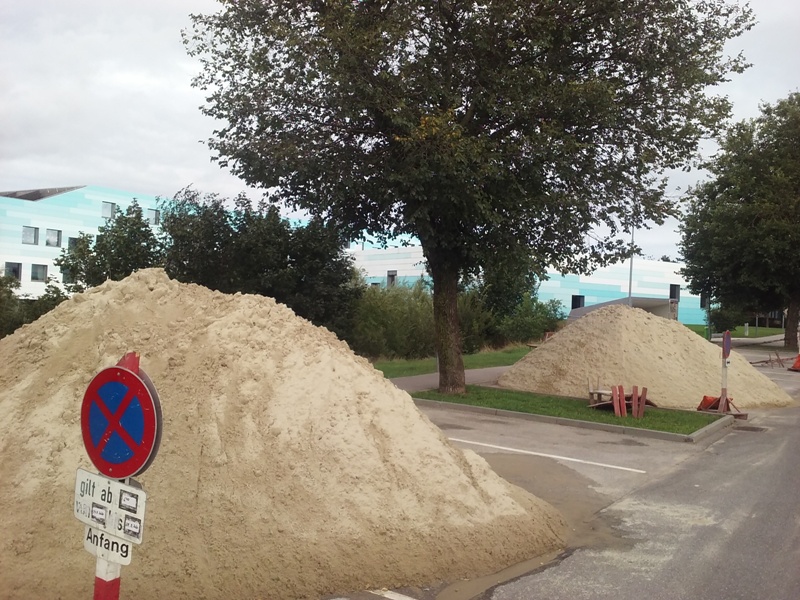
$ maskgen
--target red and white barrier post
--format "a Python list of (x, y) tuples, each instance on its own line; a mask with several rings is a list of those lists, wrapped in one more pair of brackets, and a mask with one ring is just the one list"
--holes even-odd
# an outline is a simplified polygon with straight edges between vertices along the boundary
[(96, 566), (96, 571), (93, 600), (119, 600), (121, 580), (121, 565), (110, 562), (98, 556)]

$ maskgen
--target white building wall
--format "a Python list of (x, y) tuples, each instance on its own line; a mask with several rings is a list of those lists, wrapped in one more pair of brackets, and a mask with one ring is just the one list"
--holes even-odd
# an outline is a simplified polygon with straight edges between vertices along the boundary
[[(572, 305), (572, 296), (584, 296), (585, 305), (589, 306), (628, 297), (630, 261), (597, 269), (591, 275), (562, 275), (554, 271), (548, 271), (548, 279), (540, 283), (538, 297), (542, 302), (554, 299), (562, 302), (568, 313)], [(632, 295), (638, 297), (669, 299), (671, 284), (680, 285), (680, 302), (678, 308), (678, 320), (688, 324), (701, 324), (705, 322), (705, 313), (700, 307), (700, 297), (689, 293), (687, 281), (679, 274), (683, 264), (648, 260), (636, 257), (633, 267)], [(426, 275), (421, 246), (401, 248), (350, 250), (355, 259), (356, 267), (362, 271), (368, 283), (385, 285), (388, 271), (397, 270), (397, 283), (408, 284)]]
[[(103, 202), (115, 204), (123, 213), (136, 199), (147, 219), (148, 209), (157, 210), (157, 197), (149, 196), (94, 186), (83, 186), (36, 200), (30, 200), (0, 195), (0, 272), (8, 272), (9, 265), (21, 265), (19, 294), (37, 297), (45, 291), (46, 281), (35, 281), (33, 276), (34, 270), (46, 269), (46, 278), (58, 284), (63, 284), (63, 273), (52, 263), (68, 245), (69, 238), (77, 238), (80, 233), (96, 235), (100, 226), (105, 224), (106, 220), (103, 216)], [(36, 244), (23, 243), (23, 227), (38, 228), (38, 240)], [(60, 245), (47, 245), (47, 229), (60, 232)]]

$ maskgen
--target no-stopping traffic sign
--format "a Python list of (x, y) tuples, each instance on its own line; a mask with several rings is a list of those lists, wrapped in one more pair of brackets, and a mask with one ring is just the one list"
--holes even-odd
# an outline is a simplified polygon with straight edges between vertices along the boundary
[(157, 453), (161, 435), (161, 409), (156, 390), (145, 373), (138, 368), (138, 359), (132, 362), (124, 357), (120, 363), (135, 368), (137, 372), (120, 366), (103, 369), (91, 381), (85, 393), (81, 411), (81, 425), (84, 444), (92, 462), (102, 474), (114, 479), (124, 479), (143, 472), (151, 463)]

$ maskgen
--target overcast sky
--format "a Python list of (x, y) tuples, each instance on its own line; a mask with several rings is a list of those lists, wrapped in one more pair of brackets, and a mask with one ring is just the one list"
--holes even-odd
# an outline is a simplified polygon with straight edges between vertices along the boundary
[[(200, 191), (232, 196), (247, 189), (244, 184), (211, 162), (208, 148), (201, 143), (211, 135), (215, 123), (199, 113), (204, 95), (189, 85), (200, 65), (186, 56), (179, 33), (189, 25), (188, 13), (216, 12), (215, 0), (1, 0), (0, 5), (0, 75), (4, 87), (0, 97), (0, 191), (92, 184), (138, 193), (167, 196), (190, 184)], [(773, 102), (800, 89), (800, 3), (796, 0), (754, 0), (750, 3), (760, 23), (752, 31), (729, 44), (731, 54), (742, 50), (754, 66), (723, 89), (733, 102), (735, 120), (757, 116), (760, 101)], [(636, 236), (638, 245), (650, 256), (677, 255), (675, 222)], [(671, 194), (680, 195), (676, 188), (697, 182), (698, 173), (673, 179)]]

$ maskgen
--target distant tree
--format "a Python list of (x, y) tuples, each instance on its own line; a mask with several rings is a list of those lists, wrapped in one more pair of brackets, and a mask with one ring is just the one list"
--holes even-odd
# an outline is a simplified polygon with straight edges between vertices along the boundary
[(720, 153), (707, 165), (712, 175), (711, 179), (690, 190), (685, 218), (681, 226), (682, 237), (681, 248), (687, 265), (683, 271), (693, 292), (702, 293), (731, 309), (762, 311), (787, 308), (785, 347), (798, 350), (798, 318), (800, 314), (800, 156), (800, 94), (795, 93), (773, 105), (763, 104), (759, 118), (741, 122), (732, 127), (722, 141)]
[(662, 262), (675, 263), (680, 262), (676, 259), (674, 259), (668, 255), (662, 255), (659, 260)]
[(51, 278), (46, 285), (44, 293), (33, 299), (22, 298), (23, 318), (26, 323), (35, 321), (40, 317), (53, 309), (68, 298), (68, 297)]
[(0, 338), (4, 337), (12, 333), (23, 324), (24, 320), (22, 311), (19, 299), (15, 293), (20, 285), (19, 281), (15, 277), (4, 275), (0, 277)]
[(15, 277), (7, 276), (0, 276), (0, 338), (10, 334), (24, 324), (32, 322), (68, 298), (62, 290), (50, 280), (47, 285), (43, 294), (34, 300), (26, 296), (17, 296), (16, 291), (20, 288), (20, 283)]
[(105, 280), (94, 250), (94, 236), (80, 232), (74, 243), (68, 249), (62, 249), (60, 256), (54, 260), (54, 264), (59, 267), (64, 274), (65, 288), (72, 293), (82, 292), (89, 287), (97, 285)]
[[(208, 144), (220, 162), (249, 183), (272, 191), (270, 196), (335, 221), (351, 235), (413, 236), (420, 240), (432, 280), (440, 392), (465, 392), (457, 302), (461, 275), (479, 273), (495, 256), (532, 256), (540, 266), (582, 272), (626, 255), (627, 244), (614, 239), (617, 231), (661, 220), (675, 209), (657, 178), (666, 169), (681, 166), (696, 150), (699, 137), (716, 131), (730, 110), (728, 101), (707, 91), (746, 66), (742, 58), (724, 56), (725, 42), (752, 27), (752, 11), (728, 0), (599, 2), (506, 0), (365, 0), (361, 1), (276, 0), (224, 2), (218, 14), (193, 16), (193, 31), (185, 34), (186, 49), (203, 63), (194, 84), (208, 93), (204, 113), (223, 122)], [(609, 228), (609, 238), (597, 239), (589, 234), (600, 224)]]
[[(517, 256), (510, 256), (501, 253), (487, 260), (480, 274), (474, 283), (479, 291), (485, 306), (498, 320), (513, 313), (531, 292), (536, 289), (538, 281), (546, 277), (546, 274), (532, 257), (521, 253)], [(473, 283), (467, 279), (468, 284)]]
[[(195, 283), (227, 294), (235, 291), (234, 281), (236, 277), (233, 272), (236, 266), (231, 255), (234, 235), (231, 206), (226, 205), (228, 200), (216, 194), (203, 194), (191, 188), (185, 188), (170, 199), (162, 199), (160, 206), (161, 212), (161, 228), (164, 234), (165, 253), (164, 264), (168, 274), (179, 281)], [(236, 201), (247, 200), (239, 196)]]
[(239, 292), (269, 296), (293, 309), (297, 314), (346, 338), (352, 329), (356, 309), (355, 302), (363, 291), (363, 286), (358, 284), (351, 256), (344, 251), (346, 242), (337, 229), (313, 217), (305, 227), (292, 227), (275, 206), (254, 205), (242, 194), (231, 201), (214, 194), (205, 195), (187, 187), (170, 200), (163, 200), (161, 224), (166, 244), (165, 267), (169, 275), (181, 281), (195, 283), (226, 293)]
[(137, 270), (163, 265), (163, 253), (161, 244), (145, 218), (138, 203), (134, 200), (123, 214), (117, 207), (115, 217), (99, 228), (97, 237), (81, 232), (72, 248), (62, 249), (61, 255), (53, 261), (68, 277), (65, 286), (69, 292), (79, 292), (102, 283), (108, 279), (121, 280)]

